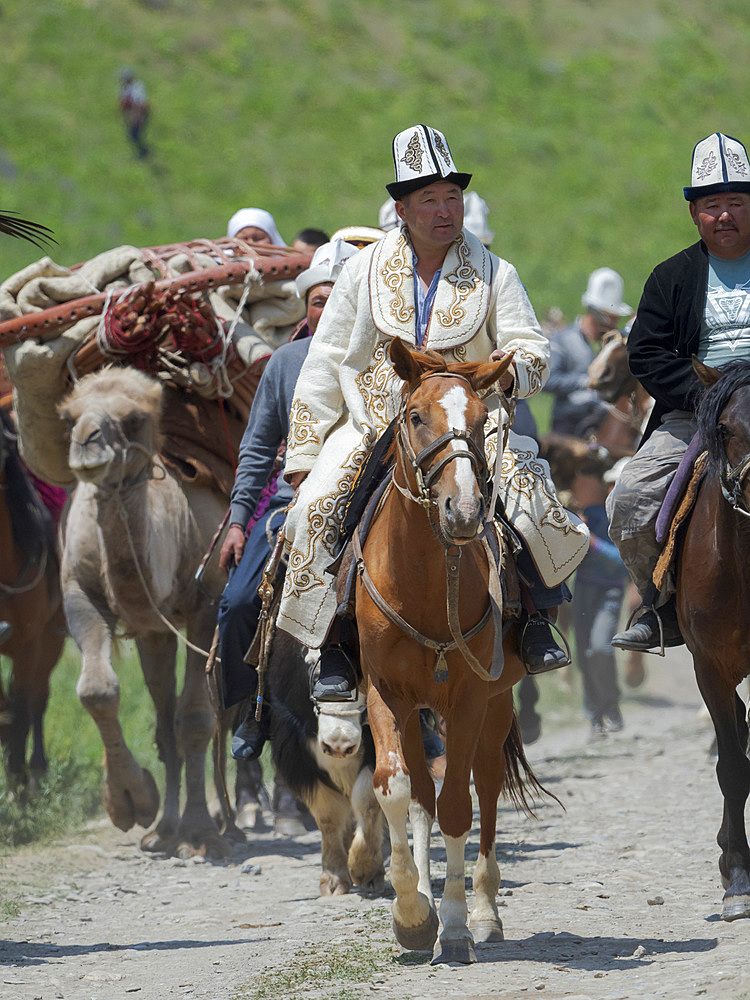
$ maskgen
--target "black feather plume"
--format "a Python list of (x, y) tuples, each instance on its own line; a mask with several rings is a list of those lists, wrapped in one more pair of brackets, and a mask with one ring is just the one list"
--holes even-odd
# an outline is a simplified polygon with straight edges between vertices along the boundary
[(52, 235), (53, 231), (47, 227), (38, 223), (18, 217), (17, 213), (13, 212), (0, 213), (0, 232), (4, 233), (15, 238), (22, 238), (36, 245), (42, 250), (46, 249), (46, 244), (56, 243)]

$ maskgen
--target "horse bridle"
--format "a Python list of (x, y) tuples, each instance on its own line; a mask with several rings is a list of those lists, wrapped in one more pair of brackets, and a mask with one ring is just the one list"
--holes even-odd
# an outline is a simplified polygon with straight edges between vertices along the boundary
[[(429, 517), (430, 509), (435, 503), (431, 495), (432, 486), (450, 462), (458, 458), (468, 458), (474, 468), (487, 511), (487, 495), (488, 465), (484, 454), (466, 431), (452, 428), (416, 454), (407, 435), (406, 413), (410, 396), (430, 377), (459, 378), (471, 388), (471, 382), (464, 376), (457, 373), (441, 371), (424, 374), (419, 381), (405, 396), (397, 422), (396, 443), (402, 465), (411, 469), (417, 484), (418, 493), (412, 492), (406, 475), (406, 488), (402, 487), (392, 477), (391, 484), (403, 495), (425, 509)], [(409, 637), (436, 653), (434, 676), (437, 682), (447, 681), (448, 677), (446, 653), (458, 648), (468, 665), (484, 680), (494, 680), (470, 650), (466, 642), (479, 634), (491, 620), (493, 610), (491, 601), (479, 622), (464, 635), (458, 617), (458, 595), (461, 546), (448, 544), (439, 532), (439, 536), (445, 548), (447, 584), (447, 615), (452, 641), (441, 642), (424, 635), (407, 622), (380, 594), (366, 567), (358, 532), (354, 532), (352, 540), (357, 569), (361, 580), (371, 599), (383, 614)], [(468, 450), (453, 450), (424, 472), (423, 463), (436, 454), (448, 443), (455, 440), (467, 442)], [(488, 552), (489, 566), (493, 565), (492, 554)]]
[(723, 495), (735, 512), (750, 518), (750, 513), (745, 505), (743, 491), (744, 482), (750, 470), (750, 454), (746, 454), (735, 466), (731, 465), (725, 451), (726, 462), (720, 473), (720, 486)]
[[(413, 388), (405, 395), (398, 418), (396, 438), (399, 458), (404, 466), (410, 468), (416, 482), (417, 490), (416, 495), (410, 488), (408, 475), (406, 478), (406, 489), (394, 481), (394, 485), (402, 494), (427, 510), (435, 503), (431, 496), (432, 486), (449, 463), (460, 458), (468, 458), (474, 469), (485, 507), (488, 499), (487, 490), (488, 468), (485, 456), (468, 431), (451, 428), (416, 454), (409, 438), (406, 416), (409, 400), (415, 391), (429, 378), (438, 377), (459, 379), (471, 387), (471, 383), (465, 376), (451, 372), (441, 371), (424, 374)], [(452, 450), (436, 462), (425, 472), (422, 465), (452, 441), (464, 441), (469, 450), (458, 449)]]

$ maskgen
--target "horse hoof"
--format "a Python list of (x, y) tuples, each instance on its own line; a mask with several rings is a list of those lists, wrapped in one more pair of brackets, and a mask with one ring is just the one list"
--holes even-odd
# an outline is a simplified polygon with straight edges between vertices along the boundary
[(412, 927), (403, 926), (393, 921), (393, 930), (397, 941), (405, 950), (416, 951), (431, 951), (436, 942), (439, 923), (437, 914), (434, 910), (430, 909), (427, 917), (422, 924)]
[(456, 964), (467, 965), (476, 962), (476, 955), (471, 937), (436, 942), (431, 965), (445, 964), (450, 965)]
[(502, 924), (499, 920), (496, 921), (487, 920), (476, 923), (471, 923), (470, 928), (475, 944), (486, 943), (491, 943), (504, 941), (504, 934)]
[(750, 896), (743, 894), (741, 895), (725, 896), (722, 909), (722, 919), (725, 921), (732, 921), (738, 919), (750, 917)]

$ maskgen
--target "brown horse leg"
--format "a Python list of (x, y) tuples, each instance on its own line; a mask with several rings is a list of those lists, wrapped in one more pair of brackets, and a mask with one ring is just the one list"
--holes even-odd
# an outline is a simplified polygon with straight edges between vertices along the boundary
[(439, 911), (441, 924), (440, 934), (434, 950), (432, 964), (455, 963), (467, 964), (476, 961), (473, 938), (468, 926), (468, 913), (465, 885), (465, 846), (471, 826), (473, 815), (470, 787), (471, 769), (484, 719), (479, 716), (478, 709), (486, 704), (484, 691), (476, 687), (483, 682), (476, 681), (458, 694), (454, 693), (452, 709), (446, 720), (447, 752), (446, 775), (437, 803), (438, 818), (446, 849), (446, 873), (445, 884)]
[(473, 773), (480, 809), (480, 839), (479, 852), (473, 876), (475, 903), (469, 925), (475, 942), (495, 942), (504, 940), (502, 922), (498, 912), (496, 899), (501, 879), (495, 851), (497, 816), (497, 803), (504, 784), (506, 770), (503, 743), (510, 731), (513, 718), (512, 693), (508, 691), (491, 699), (474, 761)]
[(391, 844), (390, 880), (396, 896), (392, 908), (394, 933), (400, 945), (409, 950), (431, 950), (437, 936), (438, 918), (427, 897), (418, 890), (419, 875), (409, 845), (407, 826), (407, 819), (411, 796), (411, 783), (399, 736), (399, 723), (405, 724), (410, 709), (402, 705), (399, 721), (371, 681), (368, 693), (368, 719), (376, 748), (376, 767), (373, 778), (374, 791), (388, 823)]
[(722, 918), (727, 921), (750, 916), (750, 855), (745, 826), (744, 811), (750, 788), (750, 764), (745, 753), (748, 736), (744, 707), (734, 688), (726, 685), (718, 687), (716, 683), (717, 672), (694, 657), (696, 675), (701, 693), (708, 708), (715, 728), (718, 748), (717, 777), (724, 800), (723, 820), (717, 838), (722, 853), (719, 860), (719, 866), (725, 891), (723, 899)]

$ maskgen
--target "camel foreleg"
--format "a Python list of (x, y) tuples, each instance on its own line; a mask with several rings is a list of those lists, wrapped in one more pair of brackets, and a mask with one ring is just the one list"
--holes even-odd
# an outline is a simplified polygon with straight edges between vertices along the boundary
[(77, 686), (78, 697), (98, 727), (104, 747), (104, 782), (102, 795), (104, 806), (114, 825), (125, 831), (137, 824), (147, 827), (153, 823), (159, 807), (159, 793), (152, 775), (138, 764), (126, 744), (119, 720), (119, 682), (111, 663), (112, 636), (115, 622), (111, 614), (105, 615), (83, 591), (69, 582), (65, 589), (64, 608), (70, 631), (82, 654), (82, 667)]

